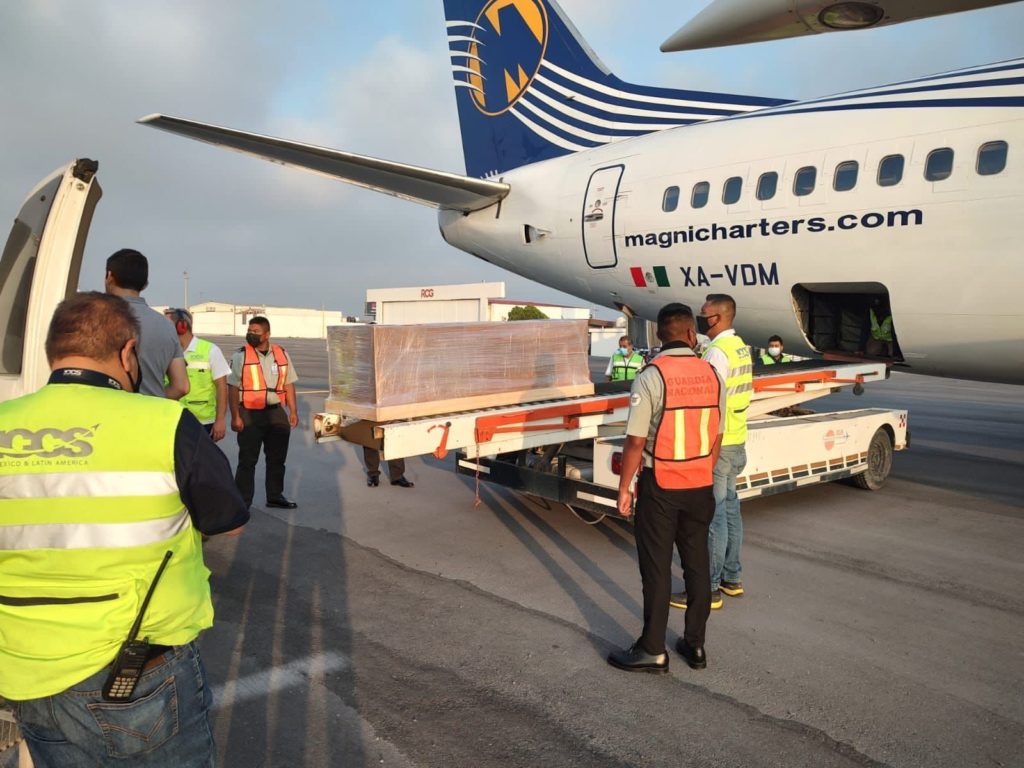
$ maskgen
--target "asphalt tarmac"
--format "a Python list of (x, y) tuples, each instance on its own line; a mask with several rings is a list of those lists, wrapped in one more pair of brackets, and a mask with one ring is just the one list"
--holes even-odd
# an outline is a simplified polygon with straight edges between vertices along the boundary
[[(869, 387), (864, 396), (835, 395), (813, 406), (820, 410), (876, 405), (909, 408), (913, 445), (896, 456), (890, 481), (877, 493), (835, 483), (744, 503), (744, 583), (748, 594), (713, 612), (708, 627), (708, 670), (692, 671), (673, 653), (668, 676), (627, 674), (605, 664), (607, 651), (632, 642), (641, 628), (641, 593), (631, 526), (612, 519), (588, 526), (565, 510), (483, 485), (477, 507), (473, 482), (454, 474), (451, 460), (410, 459), (407, 474), (416, 488), (366, 487), (359, 449), (343, 443), (314, 446), (308, 424), (323, 402), (327, 376), (323, 342), (285, 340), (299, 374), (301, 428), (292, 434), (285, 493), (300, 504), (295, 511), (265, 510), (259, 489), (250, 525), (239, 538), (215, 538), (206, 545), (218, 621), (200, 640), (217, 703), (215, 726), (220, 766), (531, 766), (1024, 766), (1024, 401), (1021, 388), (899, 375)], [(672, 612), (668, 647), (682, 630), (682, 613)], [(221, 446), (234, 462), (236, 447), (231, 433)]]

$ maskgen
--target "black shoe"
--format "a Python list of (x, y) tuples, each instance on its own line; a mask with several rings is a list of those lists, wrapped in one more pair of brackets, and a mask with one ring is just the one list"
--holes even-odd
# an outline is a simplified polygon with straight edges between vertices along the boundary
[(283, 496), (282, 496), (271, 499), (267, 499), (266, 506), (287, 509), (293, 509), (297, 507), (297, 503), (289, 500)]
[[(670, 606), (675, 608), (686, 609), (687, 605), (687, 596), (685, 591), (681, 592), (672, 593), (670, 599)], [(716, 589), (712, 591), (711, 598), (711, 609), (716, 610), (722, 608), (723, 604), (723, 600), (721, 591)]]
[(702, 646), (694, 648), (689, 645), (684, 638), (680, 638), (676, 644), (676, 650), (683, 658), (691, 669), (704, 669), (707, 665), (707, 661), (705, 652)]
[(367, 475), (367, 487), (375, 487), (379, 486), (379, 476), (371, 476)]
[(654, 654), (649, 654), (637, 643), (627, 649), (618, 649), (611, 652), (607, 658), (608, 663), (619, 669), (632, 672), (644, 672), (656, 674), (666, 674), (669, 670), (668, 653)]
[(744, 594), (744, 590), (741, 581), (732, 582), (723, 580), (720, 585), (721, 592), (731, 597), (739, 597)]
[(410, 481), (403, 476), (397, 480), (392, 480), (390, 484), (393, 486), (399, 486), (405, 488), (410, 488), (414, 487), (414, 483)]

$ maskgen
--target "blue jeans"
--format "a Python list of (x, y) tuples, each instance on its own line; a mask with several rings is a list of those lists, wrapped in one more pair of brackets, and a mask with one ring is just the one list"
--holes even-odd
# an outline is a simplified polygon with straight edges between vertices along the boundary
[(195, 642), (170, 649), (163, 662), (144, 672), (129, 703), (119, 703), (104, 701), (100, 692), (110, 670), (106, 668), (55, 696), (12, 703), (36, 768), (98, 768), (115, 765), (151, 768), (209, 768), (214, 766), (214, 743), (208, 717), (213, 699)]
[(711, 591), (718, 589), (722, 581), (741, 582), (740, 552), (742, 543), (742, 520), (736, 488), (736, 479), (746, 466), (747, 459), (744, 444), (723, 446), (713, 471), (713, 490), (716, 506), (713, 520), (710, 527), (708, 540), (711, 574)]

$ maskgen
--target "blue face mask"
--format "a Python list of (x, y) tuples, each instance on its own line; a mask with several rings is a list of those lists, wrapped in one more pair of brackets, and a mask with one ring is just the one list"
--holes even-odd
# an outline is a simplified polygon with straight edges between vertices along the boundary
[(626, 357), (630, 356), (630, 352), (627, 348), (621, 347), (619, 347), (618, 352), (622, 356)]

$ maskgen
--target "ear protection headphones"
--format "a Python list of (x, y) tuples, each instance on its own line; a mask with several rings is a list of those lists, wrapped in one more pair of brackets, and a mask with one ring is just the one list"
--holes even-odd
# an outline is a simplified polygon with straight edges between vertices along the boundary
[(187, 320), (187, 315), (185, 311), (180, 309), (174, 309), (173, 313), (175, 320), (174, 324), (177, 335), (183, 335), (190, 330)]

